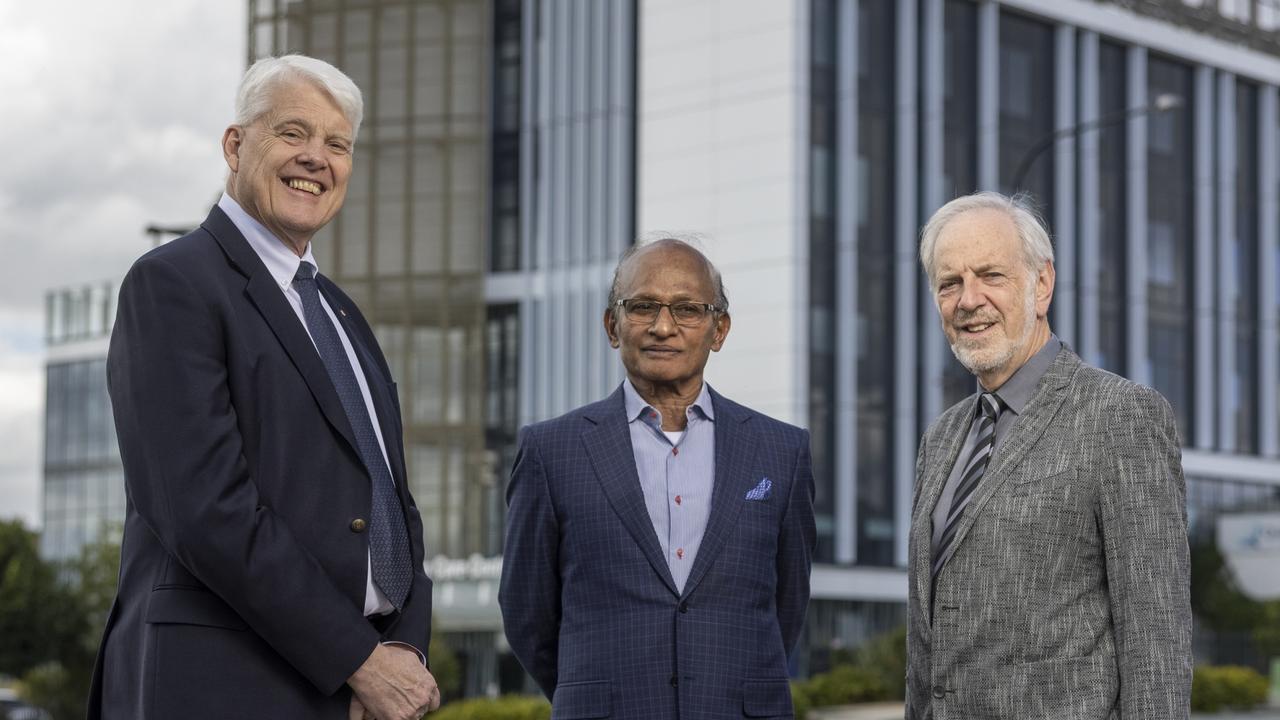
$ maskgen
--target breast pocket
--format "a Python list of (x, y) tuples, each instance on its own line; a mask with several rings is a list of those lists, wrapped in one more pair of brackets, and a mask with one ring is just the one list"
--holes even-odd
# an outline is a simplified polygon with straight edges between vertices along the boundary
[(1076, 485), (1077, 475), (1077, 470), (1073, 467), (1062, 471), (1049, 474), (1028, 472), (1013, 479), (1012, 487), (1015, 494), (1024, 495), (1056, 490)]

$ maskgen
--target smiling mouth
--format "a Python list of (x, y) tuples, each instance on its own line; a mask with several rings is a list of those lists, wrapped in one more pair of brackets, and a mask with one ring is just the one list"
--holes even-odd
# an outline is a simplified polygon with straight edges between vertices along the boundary
[(989, 329), (995, 326), (995, 322), (985, 322), (983, 323), (974, 323), (958, 326), (958, 330), (963, 334), (968, 335), (978, 335), (983, 333)]
[(287, 186), (293, 189), (309, 193), (313, 195), (318, 196), (322, 194), (323, 188), (319, 183), (308, 180), (296, 178), (285, 180)]

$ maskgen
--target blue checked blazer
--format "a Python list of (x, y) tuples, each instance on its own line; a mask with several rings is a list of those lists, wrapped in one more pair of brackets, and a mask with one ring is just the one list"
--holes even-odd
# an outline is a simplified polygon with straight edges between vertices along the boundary
[(553, 703), (552, 720), (580, 718), (706, 719), (792, 717), (786, 658), (799, 637), (809, 596), (809, 575), (815, 539), (812, 477), (807, 432), (756, 413), (711, 391), (715, 417), (715, 478), (708, 526), (683, 593), (677, 592), (646, 509), (633, 458), (621, 387), (607, 399), (524, 429), (508, 489), (509, 509), (500, 599), (509, 646)]

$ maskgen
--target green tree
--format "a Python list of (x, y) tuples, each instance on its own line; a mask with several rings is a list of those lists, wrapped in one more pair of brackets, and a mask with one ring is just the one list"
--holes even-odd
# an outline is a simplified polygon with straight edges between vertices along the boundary
[(61, 574), (68, 579), (63, 586), (70, 599), (66, 612), (75, 622), (67, 629), (75, 631), (65, 638), (57, 655), (49, 661), (32, 668), (20, 677), (20, 693), (31, 704), (44, 708), (57, 720), (78, 720), (86, 715), (86, 704), (97, 650), (111, 604), (115, 596), (119, 569), (119, 544), (104, 537), (99, 542), (84, 546), (80, 557), (64, 566)]
[(0, 522), (0, 639), (0, 674), (19, 676), (44, 663), (60, 659), (73, 651), (84, 629), (84, 621), (73, 590), (67, 583), (60, 581), (57, 569), (39, 557), (37, 535), (15, 519)]

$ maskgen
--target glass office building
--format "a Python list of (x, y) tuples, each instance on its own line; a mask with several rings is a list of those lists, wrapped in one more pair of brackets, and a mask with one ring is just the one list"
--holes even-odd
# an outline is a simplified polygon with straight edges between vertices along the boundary
[[(820, 667), (827, 650), (852, 646), (903, 621), (907, 536), (917, 440), (941, 411), (974, 391), (974, 379), (950, 356), (916, 256), (919, 229), (934, 210), (953, 197), (982, 189), (1030, 192), (1050, 225), (1058, 261), (1051, 325), (1086, 361), (1157, 388), (1174, 406), (1183, 440), (1189, 514), (1196, 542), (1208, 541), (1218, 513), (1280, 508), (1280, 189), (1278, 182), (1280, 15), (1268, 2), (1099, 2), (1076, 0), (802, 0), (734, 5), (642, 3), (639, 226), (675, 224), (709, 231), (729, 289), (750, 288), (749, 304), (735, 306), (734, 335), (708, 372), (712, 383), (734, 397), (812, 430), (820, 545), (805, 657)], [(1214, 660), (1213, 645), (1201, 643), (1202, 659)], [(1099, 126), (1075, 136), (1077, 125)]]
[(41, 548), (44, 558), (61, 561), (78, 558), (83, 545), (109, 538), (123, 526), (125, 507), (123, 474), (106, 385), (105, 355), (110, 329), (114, 319), (115, 289), (110, 283), (52, 291), (46, 294), (45, 326), (46, 364), (46, 396)]
[[(505, 650), (496, 601), (507, 476), (519, 427), (604, 397), (623, 375), (598, 326), (613, 262), (635, 237), (662, 230), (699, 232), (723, 274), (735, 315), (729, 342), (708, 366), (708, 381), (731, 398), (812, 431), (819, 541), (801, 672), (822, 667), (830, 650), (851, 647), (905, 620), (907, 538), (916, 444), (930, 421), (975, 388), (946, 346), (915, 256), (919, 227), (951, 197), (981, 189), (1030, 190), (1049, 221), (1058, 258), (1052, 327), (1089, 362), (1158, 388), (1173, 403), (1182, 434), (1192, 535), (1208, 538), (1218, 513), (1280, 508), (1280, 41), (1280, 15), (1267, 2), (1000, 0), (249, 0), (249, 58), (296, 50), (330, 60), (350, 74), (365, 92), (366, 110), (346, 207), (314, 244), (320, 267), (354, 297), (373, 325), (399, 384), (411, 484), (423, 515), (440, 628), (463, 658), (469, 694), (528, 687)], [(94, 479), (119, 472), (96, 464), (94, 432), (67, 407), (97, 407), (87, 388), (102, 377), (101, 366), (74, 369), (51, 344), (45, 550), (65, 554), (103, 519), (122, 515), (118, 497)], [(1101, 127), (1072, 137), (1069, 129), (1091, 122)]]
[(634, 4), (628, 0), (535, 3), (503, 0), (250, 0), (249, 60), (295, 51), (324, 59), (344, 70), (364, 92), (365, 108), (348, 198), (336, 221), (314, 239), (318, 266), (356, 300), (374, 328), (397, 380), (404, 420), (409, 482), (423, 519), (439, 627), (463, 661), (467, 694), (522, 689), (526, 682), (517, 665), (497, 659), (504, 645), (496, 602), (498, 572), (502, 541), (505, 485), (520, 425), (552, 416), (607, 394), (621, 376), (599, 328), (612, 262), (634, 236)]

